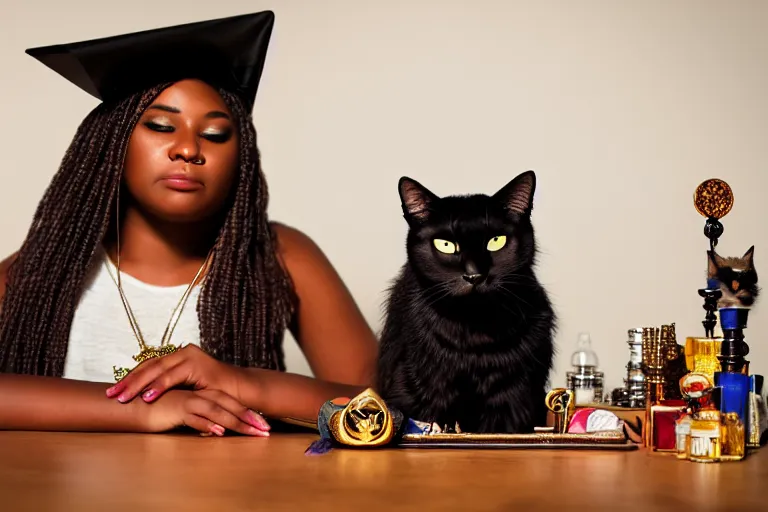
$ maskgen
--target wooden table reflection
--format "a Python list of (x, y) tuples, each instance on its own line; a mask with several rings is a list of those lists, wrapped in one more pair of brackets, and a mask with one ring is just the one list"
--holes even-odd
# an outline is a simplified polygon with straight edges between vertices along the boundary
[(413, 510), (540, 510), (555, 511), (620, 510), (625, 511), (768, 510), (768, 450), (764, 449), (739, 464), (696, 464), (641, 450), (626, 452), (522, 450), (472, 450), (396, 449), (371, 451), (337, 450), (320, 457), (305, 457), (304, 450), (316, 436), (305, 434), (276, 434), (267, 440), (240, 437), (202, 438), (192, 435), (134, 435), (0, 432), (0, 510), (4, 512), (29, 511), (80, 511), (163, 510), (168, 511), (331, 510), (359, 512)]

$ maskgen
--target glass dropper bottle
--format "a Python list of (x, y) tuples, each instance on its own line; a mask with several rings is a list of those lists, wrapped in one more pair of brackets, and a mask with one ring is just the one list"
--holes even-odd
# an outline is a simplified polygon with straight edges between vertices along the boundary
[(576, 350), (571, 357), (572, 370), (566, 373), (567, 386), (574, 394), (574, 402), (576, 406), (587, 406), (591, 404), (600, 403), (602, 399), (604, 373), (598, 370), (598, 358), (591, 346), (591, 335), (587, 332), (581, 332), (578, 337)]

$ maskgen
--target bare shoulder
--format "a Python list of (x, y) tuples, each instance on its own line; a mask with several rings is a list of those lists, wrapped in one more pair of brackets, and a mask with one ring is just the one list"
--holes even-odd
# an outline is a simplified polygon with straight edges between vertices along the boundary
[(277, 240), (277, 254), (292, 282), (298, 306), (294, 323), (291, 327), (292, 334), (301, 348), (316, 378), (351, 385), (367, 385), (372, 381), (377, 352), (376, 338), (347, 287), (329, 259), (316, 243), (306, 234), (295, 228), (280, 224), (273, 224), (272, 228)]
[(322, 251), (316, 243), (306, 234), (298, 229), (284, 224), (273, 222), (271, 226), (276, 237), (278, 257), (289, 273), (298, 265), (310, 265), (313, 263), (324, 263), (326, 259)]
[(0, 262), (0, 300), (5, 294), (6, 285), (7, 281), (7, 277), (9, 268), (16, 259), (19, 253), (14, 253)]

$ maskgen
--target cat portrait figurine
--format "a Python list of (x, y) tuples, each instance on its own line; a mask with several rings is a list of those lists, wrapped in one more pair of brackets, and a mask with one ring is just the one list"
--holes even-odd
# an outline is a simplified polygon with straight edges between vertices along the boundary
[(409, 225), (406, 242), (407, 260), (389, 290), (380, 342), (376, 389), (385, 401), (413, 419), (476, 433), (528, 433), (546, 424), (546, 389), (554, 352), (553, 343), (556, 317), (547, 294), (535, 276), (536, 245), (531, 217), (536, 178), (534, 172), (528, 171), (516, 177), (492, 196), (481, 194), (439, 197), (413, 179), (404, 176), (398, 183), (404, 217)]
[(741, 257), (722, 257), (713, 250), (707, 251), (708, 257), (708, 278), (718, 281), (722, 296), (718, 301), (718, 308), (729, 307), (749, 307), (753, 306), (760, 292), (758, 285), (758, 278), (754, 263), (754, 245)]

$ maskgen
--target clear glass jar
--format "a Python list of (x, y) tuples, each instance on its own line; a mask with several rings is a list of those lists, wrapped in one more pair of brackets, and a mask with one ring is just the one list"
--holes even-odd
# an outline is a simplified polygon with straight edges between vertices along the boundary
[(603, 372), (597, 370), (598, 360), (596, 353), (591, 349), (591, 338), (589, 333), (584, 332), (579, 334), (576, 351), (572, 354), (571, 363), (574, 368), (566, 373), (566, 387), (574, 393), (574, 402), (576, 406), (586, 406), (597, 403), (601, 403), (603, 399), (603, 386), (604, 376)]

